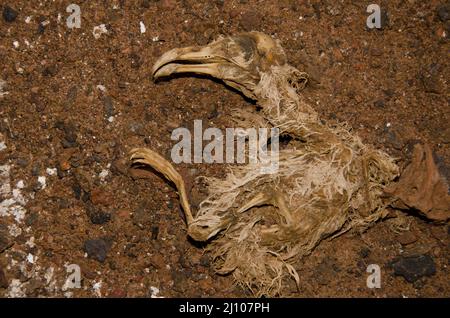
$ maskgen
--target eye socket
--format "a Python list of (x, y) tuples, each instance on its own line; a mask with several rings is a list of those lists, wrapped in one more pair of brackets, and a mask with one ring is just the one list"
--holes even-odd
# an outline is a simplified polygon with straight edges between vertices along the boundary
[(288, 76), (287, 80), (290, 86), (298, 92), (304, 89), (308, 81), (308, 74), (305, 72), (300, 72), (299, 70), (295, 69), (291, 71), (291, 72)]

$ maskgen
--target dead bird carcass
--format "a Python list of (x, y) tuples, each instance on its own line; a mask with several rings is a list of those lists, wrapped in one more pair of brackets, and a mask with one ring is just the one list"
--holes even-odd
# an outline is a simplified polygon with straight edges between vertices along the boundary
[(236, 112), (241, 127), (252, 127), (257, 122), (267, 127), (278, 127), (281, 135), (287, 135), (298, 141), (295, 146), (279, 151), (279, 166), (276, 173), (268, 174), (257, 164), (234, 166), (224, 180), (206, 177), (209, 195), (200, 205), (196, 215), (192, 214), (182, 177), (168, 161), (151, 150), (142, 148), (131, 150), (131, 163), (146, 164), (161, 172), (176, 185), (186, 217), (189, 236), (198, 241), (209, 241), (208, 249), (212, 252), (216, 271), (221, 274), (233, 274), (237, 283), (250, 289), (256, 296), (280, 294), (283, 278), (291, 275), (299, 284), (299, 278), (293, 265), (295, 260), (311, 252), (321, 240), (339, 235), (349, 230), (358, 231), (364, 230), (388, 214), (386, 208), (397, 200), (393, 195), (386, 195), (385, 190), (399, 174), (399, 169), (392, 158), (385, 153), (361, 142), (360, 138), (349, 130), (345, 124), (332, 126), (321, 120), (315, 110), (305, 102), (299, 92), (306, 82), (307, 76), (287, 63), (286, 56), (279, 42), (264, 34), (257, 32), (250, 32), (231, 37), (221, 38), (204, 47), (190, 47), (171, 50), (160, 57), (153, 67), (153, 75), (155, 79), (179, 73), (196, 73), (215, 77), (257, 102), (262, 109), (260, 115)]

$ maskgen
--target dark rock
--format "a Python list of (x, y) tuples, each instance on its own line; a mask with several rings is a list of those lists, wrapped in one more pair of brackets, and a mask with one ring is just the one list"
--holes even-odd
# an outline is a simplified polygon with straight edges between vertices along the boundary
[(91, 204), (88, 204), (87, 210), (87, 214), (91, 222), (91, 223), (99, 225), (104, 224), (110, 221), (111, 219), (111, 214), (107, 212), (105, 212), (95, 207)]
[(5, 21), (10, 23), (15, 21), (18, 15), (18, 12), (11, 8), (10, 6), (6, 5), (3, 9), (3, 18)]
[(316, 2), (317, 3), (313, 3), (312, 6), (314, 10), (314, 13), (317, 19), (320, 20), (321, 16), (321, 11), (320, 4)]
[(385, 106), (385, 101), (383, 100), (378, 100), (374, 102), (374, 106), (378, 108), (384, 108)]
[(82, 189), (80, 185), (81, 184), (75, 183), (77, 184), (72, 185), (72, 189), (74, 193), (75, 197), (77, 200), (81, 199), (81, 195), (83, 190)]
[(363, 247), (359, 252), (359, 256), (362, 258), (367, 258), (370, 254), (371, 252), (369, 248), (365, 247)]
[(152, 226), (151, 229), (151, 236), (152, 240), (157, 240), (159, 232), (159, 227), (157, 226)]
[(395, 94), (395, 91), (392, 89), (385, 89), (387, 90), (383, 90), (383, 92), (386, 96), (389, 101)]
[(392, 266), (394, 270), (394, 275), (399, 276), (403, 276), (409, 283), (413, 283), (423, 276), (433, 276), (436, 272), (436, 267), (433, 259), (428, 255), (416, 255), (414, 256), (404, 256), (396, 258), (392, 262)]
[(78, 146), (77, 139), (76, 126), (70, 123), (67, 124), (61, 121), (59, 121), (55, 123), (55, 128), (56, 128), (63, 131), (64, 133), (64, 138), (61, 142), (62, 146), (65, 148), (72, 148)]
[(443, 22), (445, 22), (449, 20), (450, 18), (450, 4), (444, 4), (437, 7), (437, 15), (439, 19)]
[(93, 239), (85, 241), (84, 246), (84, 250), (88, 255), (89, 258), (94, 259), (102, 263), (106, 260), (107, 255), (111, 247), (111, 243), (108, 241), (104, 239)]
[(4, 289), (8, 288), (9, 284), (4, 271), (2, 267), (0, 265), (0, 288), (6, 288)]
[(386, 141), (388, 144), (388, 145), (397, 150), (401, 150), (403, 147), (404, 143), (403, 143), (399, 134), (395, 129), (393, 129), (386, 127), (385, 129), (386, 137)]
[(75, 142), (71, 142), (65, 139), (63, 139), (61, 143), (61, 144), (63, 147), (64, 148), (73, 148), (77, 146), (78, 144)]
[(148, 0), (145, 0), (141, 1), (141, 7), (146, 8), (146, 9), (150, 8), (150, 1)]
[(103, 99), (104, 108), (105, 112), (105, 115), (108, 117), (114, 116), (115, 114), (115, 110), (112, 98), (109, 96), (105, 96)]
[(37, 32), (39, 34), (43, 34), (45, 32), (45, 28), (46, 28), (44, 24), (41, 21), (38, 25)]
[(56, 65), (51, 65), (44, 68), (44, 70), (42, 72), (43, 76), (52, 77), (56, 75), (58, 71), (58, 69)]

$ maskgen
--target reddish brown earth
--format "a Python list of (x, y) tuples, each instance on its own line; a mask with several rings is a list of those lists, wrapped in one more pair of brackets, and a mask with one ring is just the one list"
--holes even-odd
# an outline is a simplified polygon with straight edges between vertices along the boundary
[[(211, 127), (225, 128), (231, 125), (232, 108), (241, 107), (253, 110), (255, 106), (218, 82), (206, 79), (181, 77), (156, 84), (151, 80), (151, 66), (162, 53), (172, 48), (195, 44), (204, 45), (221, 34), (230, 35), (243, 31), (259, 30), (281, 40), (291, 64), (309, 73), (311, 79), (304, 93), (326, 121), (346, 121), (365, 141), (397, 157), (402, 167), (408, 162), (413, 144), (419, 141), (430, 144), (442, 174), (449, 178), (450, 153), (449, 60), (449, 3), (442, 1), (379, 1), (385, 18), (382, 30), (369, 30), (366, 26), (366, 8), (370, 1), (177, 1), (76, 1), (81, 8), (82, 22), (80, 29), (70, 29), (65, 25), (67, 1), (2, 1), (2, 13), (8, 4), (17, 14), (14, 20), (11, 10), (0, 19), (0, 143), (1, 186), (0, 247), (0, 296), (148, 297), (155, 294), (155, 287), (163, 297), (246, 297), (251, 295), (233, 284), (232, 278), (215, 275), (202, 248), (187, 238), (177, 196), (172, 186), (155, 174), (143, 180), (127, 171), (127, 153), (133, 147), (146, 146), (168, 157), (174, 142), (170, 138), (171, 131), (179, 126), (192, 128), (194, 119), (201, 119)], [(421, 218), (409, 216), (410, 230), (399, 234), (394, 232), (387, 222), (381, 222), (361, 235), (346, 234), (331, 241), (323, 241), (309, 257), (298, 260), (296, 267), (301, 279), (300, 290), (288, 280), (284, 294), (295, 297), (450, 297), (449, 266), (449, 229), (447, 225), (434, 225)], [(226, 168), (222, 165), (183, 165), (177, 166), (189, 181), (200, 175), (223, 175)], [(68, 276), (65, 265), (79, 264), (82, 278), (81, 289), (61, 290)], [(378, 264), (381, 269), (381, 289), (366, 288), (368, 264)], [(195, 207), (205, 195), (204, 185), (193, 182), (190, 194)], [(91, 31), (104, 23), (108, 32), (95, 39)], [(396, 273), (407, 268), (410, 282)], [(146, 33), (140, 34), (139, 21), (146, 25)]]

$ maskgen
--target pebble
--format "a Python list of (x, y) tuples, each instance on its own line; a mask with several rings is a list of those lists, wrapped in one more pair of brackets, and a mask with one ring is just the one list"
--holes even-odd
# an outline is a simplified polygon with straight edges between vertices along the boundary
[(401, 137), (398, 132), (394, 129), (390, 128), (392, 124), (388, 123), (386, 125), (387, 128), (385, 128), (386, 137), (386, 141), (389, 146), (397, 150), (401, 150), (402, 149), (404, 144), (402, 140), (401, 141)]
[(145, 0), (141, 1), (141, 7), (145, 8), (146, 9), (150, 8), (150, 1), (148, 0)]
[(94, 259), (102, 263), (106, 260), (107, 255), (111, 247), (111, 243), (103, 239), (91, 239), (84, 242), (84, 250), (88, 255), (89, 258)]
[(152, 240), (157, 240), (159, 232), (159, 227), (157, 226), (152, 226), (151, 229), (151, 236)]
[(112, 98), (109, 96), (105, 96), (103, 99), (103, 103), (106, 117), (110, 117), (115, 115), (115, 110)]
[(88, 205), (87, 210), (87, 214), (92, 224), (95, 224), (99, 225), (104, 224), (110, 221), (111, 219), (111, 214), (107, 212), (105, 212), (89, 204)]
[(413, 232), (409, 231), (408, 231), (401, 234), (397, 237), (397, 240), (403, 245), (408, 245), (413, 243), (417, 241), (417, 237), (416, 236)]
[(125, 209), (121, 209), (117, 211), (116, 211), (115, 215), (119, 218), (124, 219), (129, 219), (131, 215), (131, 212), (129, 210)]
[(12, 8), (10, 6), (6, 5), (3, 10), (3, 12), (2, 14), (5, 21), (10, 23), (15, 21), (18, 15), (18, 12)]
[(437, 14), (441, 22), (445, 22), (449, 20), (450, 18), (450, 5), (448, 4), (444, 4), (437, 7)]
[(65, 160), (64, 161), (60, 161), (59, 164), (59, 166), (60, 170), (65, 171), (69, 170), (71, 166), (69, 162)]
[(112, 203), (113, 199), (113, 196), (109, 193), (97, 188), (96, 188), (91, 191), (91, 202), (95, 205), (99, 205), (108, 206)]
[(64, 148), (72, 148), (78, 146), (77, 139), (76, 129), (75, 125), (74, 125), (70, 123), (65, 123), (62, 121), (58, 121), (55, 125), (56, 128), (63, 131), (64, 133), (63, 139), (61, 143)]
[(393, 260), (392, 265), (394, 271), (394, 275), (404, 277), (409, 283), (413, 283), (422, 277), (427, 276), (433, 276), (436, 272), (436, 268), (434, 260), (428, 255), (416, 255), (414, 256), (409, 256), (399, 257)]
[(45, 67), (43, 71), (42, 70), (42, 75), (45, 76), (52, 77), (56, 75), (58, 71), (58, 69), (56, 65), (51, 65), (46, 67)]

